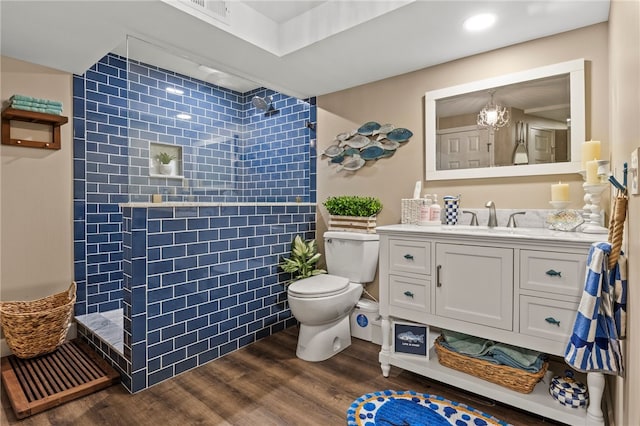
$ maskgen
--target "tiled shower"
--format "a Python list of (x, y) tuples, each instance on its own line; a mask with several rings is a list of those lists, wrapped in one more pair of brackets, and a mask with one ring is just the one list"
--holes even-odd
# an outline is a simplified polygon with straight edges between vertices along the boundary
[[(286, 305), (285, 277), (276, 266), (282, 256), (288, 254), (294, 235), (314, 239), (316, 207), (315, 157), (313, 125), (316, 119), (315, 99), (300, 100), (262, 88), (241, 93), (157, 67), (109, 53), (83, 75), (74, 76), (74, 239), (75, 277), (78, 287), (75, 315), (81, 319), (94, 314), (99, 321), (82, 320), (77, 332), (120, 371), (124, 386), (134, 393), (219, 357), (296, 323)], [(175, 149), (180, 155), (180, 176), (163, 176), (155, 173), (154, 149)], [(272, 97), (276, 112), (267, 114), (251, 105), (254, 96)], [(122, 336), (106, 336), (98, 327), (115, 324), (122, 328)], [(161, 195), (163, 203), (150, 204), (153, 194)], [(190, 115), (190, 120), (175, 118), (179, 113)]]

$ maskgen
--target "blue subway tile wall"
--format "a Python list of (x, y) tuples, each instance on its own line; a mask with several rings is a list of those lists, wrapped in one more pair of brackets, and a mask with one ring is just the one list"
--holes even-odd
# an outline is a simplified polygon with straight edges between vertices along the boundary
[[(184, 228), (174, 224), (185, 222), (184, 216), (193, 216), (193, 207), (156, 208), (128, 207), (123, 210), (125, 255), (124, 281), (125, 293), (124, 309), (131, 322), (125, 322), (125, 353), (132, 353), (130, 372), (131, 391), (136, 392), (221, 356), (296, 323), (285, 302), (286, 292), (283, 281), (286, 277), (277, 266), (282, 256), (288, 255), (291, 241), (295, 235), (301, 235), (306, 239), (315, 238), (315, 205), (311, 203), (284, 205), (260, 205), (261, 213), (257, 213), (256, 206), (198, 207), (190, 227), (195, 233), (195, 242), (176, 243), (176, 237)], [(259, 216), (273, 225), (248, 225), (249, 220)], [(199, 246), (197, 254), (187, 255), (188, 247)], [(135, 217), (145, 217), (147, 222), (135, 221)], [(235, 222), (248, 222), (238, 228)], [(147, 282), (160, 283), (150, 287)], [(134, 253), (143, 253), (138, 258)]]
[[(124, 308), (125, 358), (110, 357), (110, 351), (100, 350), (129, 377), (123, 382), (130, 390), (148, 387), (148, 375), (139, 373), (147, 366), (147, 342), (164, 343), (163, 333), (147, 329), (146, 315), (160, 318), (165, 310), (172, 310), (174, 319), (187, 320), (195, 311), (221, 309), (213, 312), (237, 338), (232, 318), (250, 316), (256, 302), (244, 292), (240, 298), (223, 292), (235, 278), (257, 293), (260, 304), (280, 299), (268, 298), (257, 287), (262, 275), (275, 266), (254, 264), (285, 245), (283, 241), (303, 223), (311, 231), (315, 225), (315, 207), (304, 213), (286, 213), (286, 209), (269, 205), (207, 206), (179, 209), (155, 207), (143, 212), (136, 207), (124, 218), (120, 203), (151, 201), (151, 194), (162, 194), (165, 201), (216, 203), (254, 203), (303, 202), (299, 207), (316, 201), (315, 146), (315, 98), (299, 100), (263, 88), (240, 93), (109, 53), (83, 75), (74, 75), (74, 274), (79, 288), (74, 312), (78, 315)], [(250, 324), (251, 333), (201, 353), (192, 344), (185, 354), (198, 353), (199, 360), (213, 359), (243, 344), (268, 335), (287, 320), (281, 312), (267, 329)], [(175, 148), (180, 155), (179, 177), (159, 175), (153, 148)], [(191, 368), (195, 361), (183, 359), (180, 351), (160, 360), (153, 357), (155, 381), (165, 378), (167, 361), (176, 357), (183, 360), (174, 372)], [(256, 95), (272, 97), (275, 110), (267, 114), (254, 108), (250, 99)], [(222, 298), (214, 303), (192, 288), (204, 288)], [(266, 275), (269, 285), (280, 283), (278, 276)], [(189, 120), (176, 117), (180, 112), (192, 116)], [(168, 93), (167, 87), (180, 89), (182, 93)], [(172, 299), (182, 294), (184, 306)], [(169, 296), (167, 286), (175, 286), (175, 293)], [(98, 340), (87, 331), (86, 341)], [(202, 320), (194, 316), (188, 326)], [(164, 331), (164, 337), (180, 330)], [(181, 343), (194, 338), (181, 336)], [(134, 244), (144, 238), (147, 245)]]

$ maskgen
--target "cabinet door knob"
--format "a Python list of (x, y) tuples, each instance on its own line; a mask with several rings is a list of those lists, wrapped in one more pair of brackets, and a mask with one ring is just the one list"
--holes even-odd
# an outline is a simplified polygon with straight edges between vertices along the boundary
[(442, 284), (440, 280), (440, 274), (442, 266), (443, 265), (437, 265), (436, 270), (436, 286), (441, 288)]
[(404, 258), (408, 260), (413, 260), (414, 258), (414, 256), (410, 254), (406, 254), (405, 253)]
[(549, 276), (556, 276), (561, 277), (561, 272), (557, 271), (553, 270), (555, 269), (551, 269), (545, 272)]
[(413, 293), (409, 291), (405, 291), (404, 294), (406, 296), (412, 298), (414, 297), (414, 294)]
[(558, 326), (559, 328), (561, 322), (552, 317), (548, 317), (544, 319), (546, 320), (545, 321), (549, 323), (549, 324), (553, 324)]

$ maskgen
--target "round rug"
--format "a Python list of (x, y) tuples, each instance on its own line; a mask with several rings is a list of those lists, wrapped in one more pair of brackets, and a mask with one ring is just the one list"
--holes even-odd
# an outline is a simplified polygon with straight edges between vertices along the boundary
[(347, 411), (347, 426), (387, 426), (398, 425), (413, 426), (428, 425), (483, 426), (494, 425), (505, 426), (509, 424), (488, 414), (461, 403), (450, 401), (440, 396), (418, 393), (414, 391), (398, 391), (386, 390), (363, 395), (354, 401)]

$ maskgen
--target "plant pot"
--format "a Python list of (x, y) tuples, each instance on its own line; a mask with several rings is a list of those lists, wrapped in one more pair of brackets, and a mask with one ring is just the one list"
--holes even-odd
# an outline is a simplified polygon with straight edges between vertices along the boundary
[(162, 162), (159, 166), (159, 170), (160, 174), (165, 175), (174, 175), (175, 173), (175, 163), (176, 162), (172, 161), (171, 162), (167, 164), (162, 164)]
[(376, 233), (376, 216), (364, 217), (346, 216), (330, 215), (329, 228), (328, 230), (342, 231), (366, 233)]

